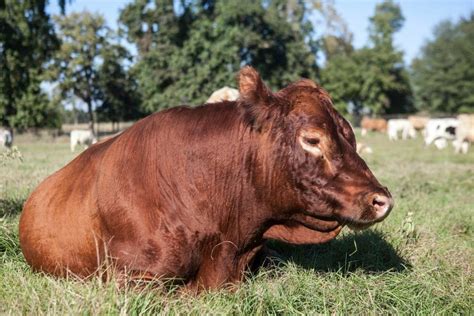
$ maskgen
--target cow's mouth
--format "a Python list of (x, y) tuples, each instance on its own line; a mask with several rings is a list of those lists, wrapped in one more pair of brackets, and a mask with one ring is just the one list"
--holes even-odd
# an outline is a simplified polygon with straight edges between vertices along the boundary
[(359, 218), (355, 218), (348, 216), (344, 216), (340, 214), (333, 216), (326, 216), (316, 215), (311, 212), (304, 212), (304, 214), (298, 214), (291, 219), (312, 230), (326, 233), (332, 232), (338, 229), (342, 226), (348, 226), (352, 230), (357, 231), (366, 229), (375, 224), (384, 220), (388, 215), (389, 212), (378, 218), (375, 211), (371, 206), (362, 210)]
[(384, 220), (388, 214), (384, 216), (379, 218), (367, 219), (357, 219), (349, 218), (345, 217), (340, 219), (340, 222), (346, 225), (352, 230), (357, 231), (366, 229), (375, 224), (380, 222)]
[(301, 215), (293, 220), (301, 224), (310, 229), (322, 232), (331, 232), (336, 230), (341, 226), (348, 226), (352, 230), (357, 231), (366, 229), (375, 224), (384, 220), (386, 216), (378, 218), (374, 218), (371, 216), (364, 216), (361, 218), (356, 218), (341, 216), (329, 217), (325, 217), (317, 216), (310, 214), (306, 213), (305, 215)]

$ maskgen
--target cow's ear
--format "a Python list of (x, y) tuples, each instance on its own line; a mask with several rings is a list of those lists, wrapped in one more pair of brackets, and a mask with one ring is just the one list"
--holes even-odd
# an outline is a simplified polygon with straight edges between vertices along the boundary
[(246, 66), (239, 71), (238, 81), (239, 79), (240, 106), (243, 107), (245, 120), (251, 125), (259, 129), (269, 126), (267, 123), (272, 121), (279, 112), (279, 108), (276, 96), (272, 92), (264, 83), (256, 70), (250, 66)]
[(241, 98), (251, 103), (256, 103), (265, 102), (270, 97), (271, 93), (270, 89), (267, 88), (257, 71), (253, 67), (249, 66), (245, 66), (239, 73), (239, 90)]
[(322, 97), (323, 102), (326, 102), (327, 109), (328, 109), (330, 114), (333, 118), (338, 126), (341, 130), (343, 136), (350, 145), (357, 151), (357, 145), (355, 137), (354, 131), (351, 125), (334, 107), (330, 98), (329, 94), (322, 89)]

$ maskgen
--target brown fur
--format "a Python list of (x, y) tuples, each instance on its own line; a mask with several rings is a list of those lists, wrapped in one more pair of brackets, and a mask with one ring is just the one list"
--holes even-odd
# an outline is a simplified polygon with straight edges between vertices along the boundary
[(387, 120), (386, 120), (382, 118), (375, 118), (363, 117), (361, 121), (361, 128), (367, 131), (375, 131), (385, 133), (387, 130)]
[(427, 122), (429, 121), (429, 117), (428, 117), (412, 115), (407, 117), (409, 118), (408, 119), (412, 125), (415, 130), (419, 131), (423, 130), (426, 126)]
[[(357, 155), (354, 135), (350, 126), (334, 109), (327, 93), (308, 80), (299, 81), (274, 94), (263, 83), (255, 70), (246, 66), (240, 73), (240, 99), (236, 102), (223, 102), (204, 105), (196, 108), (178, 107), (148, 116), (117, 136), (92, 146), (66, 166), (49, 177), (31, 194), (24, 207), (20, 222), (20, 243), (27, 262), (36, 270), (56, 275), (66, 275), (69, 271), (80, 277), (87, 277), (95, 272), (109, 257), (118, 271), (146, 278), (178, 278), (190, 288), (212, 288), (239, 281), (266, 239), (272, 238), (298, 244), (324, 242), (334, 238), (345, 224), (362, 228), (384, 219), (375, 216), (370, 196), (376, 193), (390, 196), (389, 192), (379, 184), (362, 159)], [(313, 157), (296, 142), (299, 131), (309, 127), (319, 133), (323, 157)]]

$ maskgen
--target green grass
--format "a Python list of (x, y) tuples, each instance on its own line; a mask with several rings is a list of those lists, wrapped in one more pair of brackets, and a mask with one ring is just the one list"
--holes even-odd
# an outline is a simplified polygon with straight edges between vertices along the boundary
[(355, 233), (347, 229), (335, 240), (325, 245), (296, 247), (274, 242), (271, 246), (280, 253), (278, 264), (264, 268), (256, 275), (251, 275), (233, 291), (223, 290), (201, 294), (197, 297), (179, 293), (172, 286), (127, 288), (117, 289), (113, 282), (104, 283), (98, 278), (86, 282), (58, 279), (32, 272), (22, 256), (18, 240), (18, 220), (24, 200), (40, 181), (73, 158), (66, 142), (50, 143), (43, 141), (35, 142), (27, 138), (17, 138), (17, 144), (24, 157), (22, 161), (7, 161), (0, 169), (0, 314), (133, 314), (316, 314), (470, 314), (474, 314), (474, 278), (473, 274), (474, 252), (474, 149), (467, 155), (454, 155), (452, 148), (439, 151), (433, 148), (424, 148), (420, 139), (390, 143), (385, 135), (371, 135), (361, 140), (374, 148), (374, 154), (364, 156), (369, 165), (381, 182), (389, 187), (397, 203), (391, 215), (383, 222), (366, 231)]

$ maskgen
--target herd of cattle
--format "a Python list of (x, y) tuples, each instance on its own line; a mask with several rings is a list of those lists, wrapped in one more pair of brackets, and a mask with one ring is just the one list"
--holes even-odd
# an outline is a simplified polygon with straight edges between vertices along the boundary
[(365, 117), (361, 120), (362, 136), (366, 135), (368, 131), (373, 131), (387, 133), (389, 140), (407, 139), (416, 137), (417, 131), (423, 135), (425, 145), (428, 146), (432, 144), (439, 149), (443, 149), (447, 147), (449, 141), (452, 141), (456, 153), (467, 153), (468, 149), (470, 143), (474, 142), (474, 115), (470, 114), (462, 114), (454, 118), (433, 118), (418, 116), (410, 116), (406, 119), (392, 119), (386, 120), (382, 118), (373, 118)]

